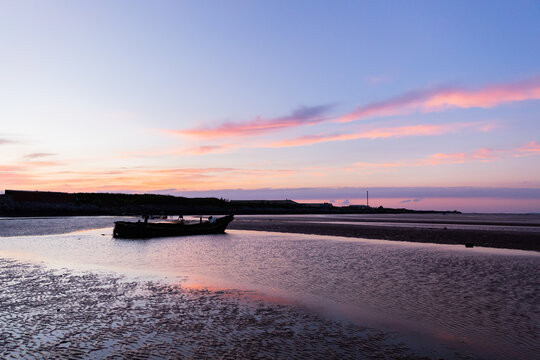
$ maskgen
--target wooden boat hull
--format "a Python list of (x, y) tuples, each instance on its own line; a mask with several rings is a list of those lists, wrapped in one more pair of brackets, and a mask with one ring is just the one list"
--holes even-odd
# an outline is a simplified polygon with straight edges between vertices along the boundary
[(193, 235), (214, 234), (224, 233), (226, 228), (234, 218), (233, 214), (216, 219), (214, 223), (206, 222), (192, 224), (172, 223), (154, 223), (134, 222), (116, 221), (113, 233), (113, 237), (118, 238), (145, 238), (160, 237), (183, 236)]

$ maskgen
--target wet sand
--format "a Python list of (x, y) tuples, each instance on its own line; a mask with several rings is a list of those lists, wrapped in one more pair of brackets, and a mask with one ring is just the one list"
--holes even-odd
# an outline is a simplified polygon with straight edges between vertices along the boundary
[[(271, 359), (326, 359), (330, 358), (351, 359), (477, 359), (475, 355), (454, 352), (456, 348), (433, 344), (418, 344), (417, 339), (400, 337), (408, 334), (370, 328), (363, 323), (340, 320), (326, 313), (300, 305), (258, 297), (255, 292), (223, 287), (218, 290), (171, 285), (168, 281), (121, 275), (116, 272), (108, 273), (65, 269), (57, 270), (0, 257), (0, 358), (132, 358), (136, 359), (157, 358), (176, 358), (199, 359), (206, 358), (241, 359), (248, 358)], [(332, 235), (351, 236), (360, 236), (353, 231), (364, 232), (365, 224), (347, 225), (359, 219), (342, 217), (335, 218), (323, 217), (284, 216), (278, 217), (240, 216), (231, 225), (260, 227), (253, 230), (315, 233), (329, 230)], [(35, 226), (35, 219), (27, 219), (35, 227), (27, 229), (27, 220), (7, 227), (6, 236), (15, 236), (21, 228), (30, 233), (66, 232), (63, 228)], [(112, 218), (101, 218), (96, 224), (92, 217), (81, 219), (58, 219), (72, 224), (65, 228), (100, 228), (102, 223), (110, 223)], [(394, 231), (396, 218), (389, 219), (389, 226), (372, 226), (380, 231)], [(414, 228), (419, 219), (409, 219), (414, 226), (402, 230), (439, 231), (444, 229)], [(73, 239), (80, 246), (85, 244), (80, 236)], [(319, 274), (312, 283), (324, 281)], [(381, 222), (376, 216), (370, 221)], [(15, 238), (9, 241), (25, 241)]]
[(109, 274), (78, 272), (65, 269), (55, 270), (7, 259), (0, 259), (0, 280), (2, 284), (0, 315), (0, 357), (5, 359), (18, 358), (93, 358), (104, 359), (128, 358), (137, 359), (157, 358), (286, 359), (292, 358), (315, 359), (425, 359), (385, 333), (344, 322), (327, 319), (292, 305), (281, 305), (250, 299), (249, 294), (237, 290), (217, 291), (183, 288), (179, 286)]
[[(511, 216), (505, 221), (501, 220), (504, 216), (492, 216), (488, 215), (470, 220), (464, 217), (433, 218), (429, 215), (422, 217), (362, 217), (348, 219), (349, 224), (342, 218), (335, 218), (329, 215), (321, 218), (306, 216), (239, 216), (229, 225), (229, 229), (294, 233), (351, 237), (400, 241), (445, 244), (465, 244), (469, 243), (475, 246), (540, 251), (540, 225), (536, 215), (530, 219), (526, 216), (515, 219)], [(487, 225), (499, 225), (500, 229), (492, 230), (484, 230), (479, 228)], [(459, 224), (473, 228), (450, 228)], [(387, 226), (380, 224), (392, 221), (392, 226)], [(359, 218), (362, 223), (353, 224)], [(319, 222), (313, 220), (322, 220)]]

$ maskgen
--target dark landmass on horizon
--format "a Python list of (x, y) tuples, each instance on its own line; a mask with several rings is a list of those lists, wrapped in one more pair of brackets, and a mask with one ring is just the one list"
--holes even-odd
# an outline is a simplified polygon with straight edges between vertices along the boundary
[(168, 195), (146, 194), (90, 193), (74, 193), (34, 191), (5, 190), (5, 194), (0, 196), (0, 215), (5, 216), (72, 216), (95, 215), (133, 215), (150, 214), (154, 215), (167, 214), (171, 215), (228, 214), (368, 214), (403, 213), (460, 213), (456, 211), (413, 210), (402, 208), (371, 207), (364, 205), (334, 206), (330, 203), (300, 203), (290, 200), (228, 200), (209, 197), (205, 198), (191, 198)]

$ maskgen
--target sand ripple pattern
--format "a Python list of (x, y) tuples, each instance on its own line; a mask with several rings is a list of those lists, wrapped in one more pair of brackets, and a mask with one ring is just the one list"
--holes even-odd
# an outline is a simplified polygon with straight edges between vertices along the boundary
[(211, 358), (232, 359), (332, 359), (420, 359), (402, 344), (393, 342), (391, 337), (381, 332), (326, 319), (292, 306), (270, 304), (242, 297), (242, 292), (235, 290), (221, 291), (193, 290), (152, 282), (135, 281), (114, 275), (87, 273), (77, 273), (67, 270), (49, 270), (42, 267), (0, 258), (0, 359), (68, 358), (73, 359), (150, 359), (170, 358), (201, 359)]

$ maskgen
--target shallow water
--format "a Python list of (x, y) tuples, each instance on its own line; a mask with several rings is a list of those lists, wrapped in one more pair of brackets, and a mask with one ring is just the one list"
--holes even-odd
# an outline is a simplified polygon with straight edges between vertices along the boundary
[(317, 311), (348, 318), (362, 324), (399, 332), (413, 341), (423, 340), (423, 344), (442, 345), (483, 357), (497, 359), (517, 358), (532, 359), (540, 352), (540, 283), (537, 275), (540, 271), (540, 253), (525, 251), (477, 248), (467, 249), (461, 246), (407, 243), (375, 240), (361, 240), (337, 237), (229, 230), (226, 235), (198, 236), (141, 240), (111, 239), (111, 228), (60, 235), (0, 237), (0, 256), (33, 261), (43, 261), (54, 266), (91, 269), (111, 269), (122, 272), (160, 275), (192, 287), (237, 288), (257, 291), (273, 301), (297, 301)]
[(133, 217), (94, 216), (74, 216), (72, 217), (0, 217), (0, 237), (9, 236), (34, 235), (57, 234), (65, 233), (85, 229), (94, 229), (108, 227), (115, 221), (126, 220), (133, 221)]

